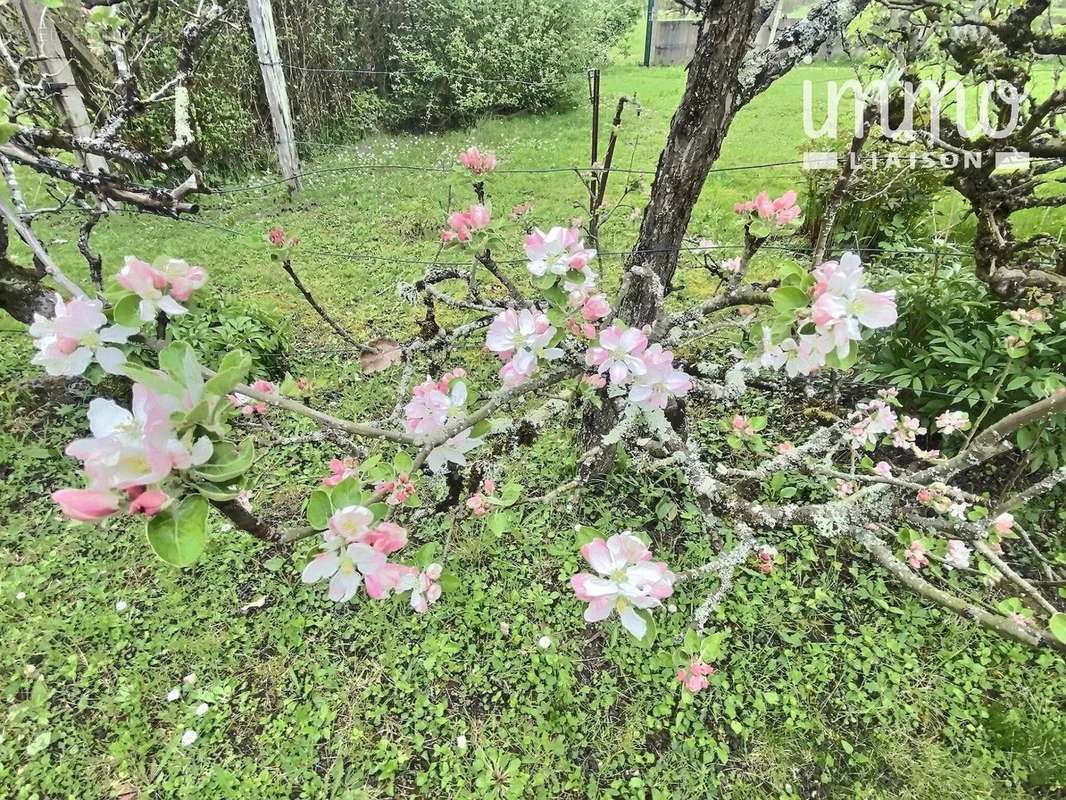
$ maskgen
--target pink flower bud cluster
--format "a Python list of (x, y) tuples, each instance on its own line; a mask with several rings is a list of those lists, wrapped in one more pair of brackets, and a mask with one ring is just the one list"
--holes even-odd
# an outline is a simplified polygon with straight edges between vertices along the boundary
[(457, 159), (459, 164), (472, 172), (477, 176), (481, 177), (495, 169), (497, 165), (497, 158), (494, 152), (488, 151), (482, 153), (479, 148), (475, 146), (471, 146), (467, 150), (460, 152)]
[(800, 216), (801, 210), (796, 203), (797, 193), (793, 190), (789, 190), (777, 199), (771, 200), (768, 193), (764, 191), (760, 192), (754, 200), (737, 203), (734, 207), (735, 213), (742, 215), (754, 215), (758, 218), (782, 227), (792, 223)]

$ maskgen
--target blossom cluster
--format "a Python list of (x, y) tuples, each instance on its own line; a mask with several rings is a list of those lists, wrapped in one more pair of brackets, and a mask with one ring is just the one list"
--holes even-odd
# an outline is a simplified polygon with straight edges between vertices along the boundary
[(183, 260), (169, 259), (159, 266), (154, 266), (128, 255), (123, 268), (116, 276), (117, 283), (140, 298), (138, 309), (139, 319), (145, 323), (154, 320), (161, 312), (173, 316), (184, 314), (187, 310), (181, 303), (189, 300), (193, 291), (202, 287), (207, 281), (207, 273), (202, 267), (190, 265)]
[(687, 374), (673, 365), (673, 353), (656, 343), (649, 347), (647, 336), (642, 330), (616, 323), (600, 332), (595, 345), (586, 351), (586, 365), (595, 368), (597, 373), (608, 377), (612, 386), (629, 388), (628, 401), (643, 409), (664, 409), (670, 398), (685, 395), (691, 388), (691, 380)]
[(470, 243), (475, 232), (483, 230), (491, 223), (491, 211), (486, 205), (475, 204), (462, 211), (450, 213), (447, 219), (447, 227), (441, 232), (441, 241), (445, 244), (456, 244), (465, 245)]
[(707, 676), (715, 674), (716, 670), (713, 666), (704, 662), (698, 655), (692, 659), (689, 663), (679, 668), (676, 674), (676, 678), (690, 693), (696, 693), (710, 686)]
[(662, 600), (671, 596), (676, 577), (662, 561), (652, 561), (652, 554), (641, 540), (629, 532), (624, 532), (605, 539), (597, 537), (581, 548), (582, 555), (596, 573), (581, 572), (571, 577), (571, 585), (578, 599), (588, 603), (584, 616), (587, 622), (602, 621), (616, 611), (622, 624), (636, 638), (643, 638), (647, 631), (647, 621), (637, 610), (647, 611), (661, 605)]
[(795, 221), (802, 213), (796, 202), (797, 194), (794, 190), (790, 190), (772, 201), (766, 191), (760, 192), (753, 200), (737, 203), (734, 207), (735, 214), (749, 215), (780, 227), (788, 225)]
[(516, 310), (508, 309), (495, 317), (487, 332), (486, 347), (500, 357), (505, 362), (499, 373), (504, 387), (515, 387), (527, 382), (535, 372), (540, 358), (551, 360), (559, 358), (564, 354), (561, 349), (551, 346), (557, 332), (543, 312), (527, 309)]
[[(405, 407), (407, 431), (424, 441), (444, 430), (448, 423), (463, 415), (469, 394), (465, 380), (466, 372), (461, 368), (457, 368), (442, 376), (439, 381), (428, 380), (414, 387), (412, 400)], [(472, 428), (466, 428), (433, 449), (426, 460), (427, 466), (434, 472), (443, 472), (448, 462), (463, 466), (467, 464), (465, 454), (482, 443), (482, 438), (474, 436)]]
[(126, 361), (125, 353), (114, 345), (127, 343), (128, 338), (138, 332), (135, 328), (107, 324), (102, 301), (80, 297), (65, 301), (57, 294), (55, 298), (55, 314), (51, 319), (35, 313), (29, 332), (37, 349), (32, 362), (43, 367), (49, 375), (71, 377), (82, 375), (92, 362), (96, 361), (107, 373), (120, 374)]
[(488, 151), (482, 153), (477, 146), (472, 146), (466, 150), (459, 153), (457, 160), (459, 164), (469, 170), (477, 176), (482, 176), (489, 172), (493, 171), (497, 165), (497, 158), (494, 152)]
[(430, 564), (423, 573), (416, 567), (388, 561), (388, 556), (404, 547), (408, 541), (407, 530), (389, 521), (375, 522), (373, 512), (365, 506), (351, 505), (337, 510), (330, 518), (321, 543), (321, 552), (306, 565), (301, 576), (302, 582), (310, 584), (329, 579), (329, 598), (339, 603), (351, 600), (362, 585), (371, 599), (385, 599), (394, 593), (411, 592), (411, 606), (422, 614), (441, 596), (438, 580), (441, 574), (440, 565)]
[(865, 287), (866, 277), (859, 256), (849, 252), (844, 254), (839, 261), (827, 261), (814, 270), (814, 282), (807, 292), (806, 302), (793, 303), (792, 297), (800, 290), (788, 286), (789, 295), (780, 290), (787, 313), (795, 318), (798, 327), (795, 333), (776, 343), (770, 326), (763, 326), (761, 352), (747, 364), (752, 368), (784, 368), (789, 376), (808, 375), (826, 365), (830, 355), (841, 361), (852, 355), (852, 344), (862, 339), (863, 330), (885, 328), (895, 323), (897, 314), (894, 290), (875, 292)]
[[(265, 414), (269, 406), (267, 402), (236, 392), (227, 396), (230, 404), (244, 416), (251, 416), (255, 414)], [(251, 388), (262, 393), (273, 395), (278, 394), (278, 388), (273, 382), (260, 378), (251, 384)]]
[(129, 513), (141, 513), (152, 517), (171, 500), (159, 485), (175, 470), (185, 470), (204, 463), (211, 457), (214, 448), (211, 440), (205, 435), (193, 441), (191, 433), (179, 438), (171, 423), (171, 415), (179, 409), (176, 399), (156, 393), (140, 384), (134, 384), (131, 410), (124, 409), (110, 399), (96, 398), (89, 403), (88, 416), (92, 436), (73, 441), (65, 450), (68, 455), (81, 461), (88, 482), (85, 489), (66, 488), (55, 492), (52, 497), (66, 515), (78, 521), (98, 520), (116, 512), (126, 504)]
[(557, 226), (551, 228), (547, 234), (536, 228), (525, 238), (524, 249), (528, 262), (527, 267), (532, 276), (539, 277), (547, 275), (565, 276), (569, 271), (584, 271), (596, 254), (594, 249), (586, 248), (577, 227), (564, 228)]

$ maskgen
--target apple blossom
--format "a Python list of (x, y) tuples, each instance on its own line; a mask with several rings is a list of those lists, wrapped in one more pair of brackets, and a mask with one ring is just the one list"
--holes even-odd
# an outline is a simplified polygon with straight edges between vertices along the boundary
[(399, 473), (395, 481), (383, 481), (375, 486), (375, 492), (387, 492), (386, 503), (391, 506), (401, 505), (414, 495), (415, 491), (414, 485), (408, 473)]
[(643, 352), (641, 358), (645, 370), (635, 377), (630, 385), (629, 398), (630, 402), (644, 409), (665, 409), (670, 398), (686, 395), (692, 386), (691, 380), (685, 372), (673, 366), (673, 352), (664, 350), (660, 344), (656, 343)]
[(775, 547), (768, 545), (761, 545), (755, 553), (759, 562), (759, 569), (764, 574), (771, 574), (773, 570), (773, 563), (778, 553)]
[(190, 437), (178, 440), (170, 422), (170, 415), (176, 409), (173, 399), (160, 396), (140, 384), (133, 384), (132, 412), (122, 408), (111, 400), (96, 398), (90, 402), (88, 415), (92, 437), (75, 440), (66, 449), (67, 454), (82, 461), (92, 490), (125, 489), (137, 490), (163, 480), (174, 469), (184, 470), (206, 462), (212, 456), (213, 444), (205, 435), (193, 442)]
[(129, 490), (132, 501), (129, 507), (129, 514), (143, 514), (149, 517), (155, 516), (170, 500), (169, 496), (161, 490), (155, 489), (143, 489), (143, 487)]
[(675, 677), (690, 693), (696, 693), (708, 687), (709, 683), (706, 676), (714, 674), (716, 670), (713, 666), (704, 662), (698, 656), (691, 660), (689, 664), (680, 668)]
[(487, 206), (479, 204), (474, 204), (464, 211), (451, 213), (447, 219), (447, 228), (442, 231), (441, 241), (446, 244), (457, 243), (465, 245), (471, 241), (472, 233), (486, 228), (491, 223), (491, 213)]
[(913, 417), (904, 415), (900, 418), (899, 423), (892, 436), (892, 442), (895, 447), (903, 449), (911, 449), (914, 445), (916, 436), (926, 434), (926, 428), (920, 425), (920, 420)]
[(641, 357), (648, 345), (647, 336), (639, 329), (625, 326), (616, 322), (599, 333), (597, 345), (590, 348), (586, 353), (586, 365), (597, 367), (597, 373), (607, 373), (612, 384), (623, 385), (632, 378), (643, 374), (647, 369)]
[(140, 299), (138, 312), (141, 320), (147, 322), (154, 320), (160, 312), (173, 316), (184, 314), (188, 311), (172, 296), (164, 292), (168, 285), (168, 279), (166, 274), (153, 266), (128, 255), (125, 260), (125, 264), (116, 277), (117, 282), (124, 288), (136, 294)]
[(969, 569), (971, 561), (971, 549), (964, 544), (961, 540), (953, 539), (948, 541), (944, 565), (948, 569)]
[(991, 526), (996, 533), (1003, 535), (1009, 534), (1012, 530), (1015, 523), (1015, 520), (1012, 514), (1008, 512), (1003, 512), (993, 519)]
[(917, 571), (929, 563), (925, 547), (920, 540), (915, 539), (909, 546), (905, 552), (906, 559), (909, 565), (913, 570)]
[(661, 601), (672, 594), (675, 577), (664, 562), (653, 562), (651, 553), (641, 540), (629, 532), (612, 535), (608, 540), (598, 537), (581, 548), (582, 556), (599, 575), (582, 572), (571, 577), (571, 584), (578, 599), (589, 603), (584, 615), (586, 622), (601, 621), (616, 611), (623, 626), (637, 638), (643, 638), (647, 629), (646, 622), (635, 609), (651, 609), (661, 605)]
[(873, 472), (881, 477), (888, 478), (892, 478), (892, 467), (888, 462), (881, 460), (873, 468)]
[(449, 462), (466, 467), (467, 463), (465, 456), (466, 453), (482, 444), (484, 439), (470, 436), (472, 431), (468, 428), (452, 437), (431, 451), (426, 460), (426, 464), (431, 471), (436, 473), (443, 472)]
[(494, 152), (488, 151), (482, 153), (477, 146), (472, 146), (465, 151), (460, 152), (458, 156), (458, 163), (480, 177), (495, 169), (497, 165), (497, 158)]
[(826, 354), (835, 349), (840, 359), (849, 355), (852, 341), (860, 340), (862, 327), (875, 329), (892, 326), (897, 318), (894, 290), (875, 292), (864, 287), (865, 276), (859, 256), (847, 251), (838, 262), (833, 261), (825, 262), (814, 270), (815, 284), (812, 291), (811, 319), (816, 328), (819, 339), (819, 350)]
[(789, 377), (804, 376), (809, 375), (825, 364), (826, 353), (820, 349), (820, 338), (813, 334), (802, 334), (795, 338), (787, 338), (780, 343), (780, 349), (785, 355), (785, 367), (786, 373)]
[(755, 435), (755, 430), (749, 418), (741, 414), (735, 414), (730, 421), (730, 426), (734, 433), (743, 436), (751, 436)]
[(835, 491), (839, 498), (845, 498), (851, 495), (855, 492), (855, 486), (852, 482), (837, 479)]
[(791, 453), (795, 451), (795, 447), (790, 441), (786, 441), (778, 444), (775, 449), (778, 453), (783, 455)]
[(788, 225), (801, 215), (801, 209), (796, 205), (797, 193), (793, 190), (789, 190), (777, 199), (771, 200), (768, 193), (764, 191), (760, 192), (754, 200), (737, 203), (734, 207), (735, 213), (742, 214), (756, 213), (759, 218), (775, 224), (780, 227)]
[(118, 325), (106, 326), (107, 319), (103, 312), (103, 304), (99, 299), (75, 298), (65, 302), (58, 293), (55, 298), (55, 315), (50, 319), (35, 313), (29, 332), (38, 351), (31, 362), (42, 366), (49, 375), (70, 377), (81, 375), (94, 359), (107, 373), (120, 374), (126, 361), (124, 352), (111, 344), (125, 344), (130, 336), (136, 333), (136, 329)]
[(884, 400), (879, 399), (857, 403), (855, 411), (848, 416), (848, 428), (845, 434), (845, 439), (855, 449), (876, 444), (881, 437), (895, 430), (899, 423), (896, 413)]
[(169, 285), (171, 295), (177, 300), (183, 302), (187, 301), (193, 292), (206, 284), (208, 277), (206, 270), (200, 266), (193, 266), (181, 259), (169, 259), (158, 269)]
[(740, 274), (743, 270), (743, 263), (741, 258), (737, 257), (724, 260), (721, 265), (723, 270), (736, 274)]
[(1021, 627), (1028, 627), (1032, 624), (1032, 620), (1027, 616), (1018, 612), (1014, 612), (1008, 615), (1008, 617), (1013, 623)]
[(322, 480), (322, 485), (329, 487), (336, 486), (344, 480), (349, 477), (357, 475), (358, 462), (353, 458), (348, 457), (344, 459), (332, 458), (329, 464), (331, 474)]
[(405, 407), (407, 428), (410, 433), (424, 437), (430, 436), (444, 428), (449, 418), (460, 412), (465, 405), (468, 395), (466, 383), (460, 377), (449, 381), (446, 376), (440, 381), (427, 380), (413, 388), (413, 398)]
[(118, 511), (121, 500), (116, 493), (104, 490), (82, 489), (67, 488), (56, 491), (51, 496), (54, 502), (59, 506), (62, 513), (71, 519), (78, 521), (95, 521), (106, 517)]
[(354, 597), (364, 580), (367, 593), (372, 599), (381, 599), (397, 588), (410, 568), (388, 562), (387, 556), (407, 543), (406, 530), (391, 523), (382, 523), (375, 528), (370, 528), (374, 515), (364, 506), (347, 506), (334, 513), (323, 536), (322, 551), (307, 564), (301, 575), (301, 580), (308, 585), (329, 578), (329, 597), (336, 602), (346, 602)]
[(596, 250), (585, 248), (578, 227), (565, 228), (557, 226), (545, 233), (536, 228), (525, 239), (525, 253), (528, 260), (527, 268), (532, 275), (539, 277), (549, 274), (562, 276), (571, 270), (582, 271), (596, 255)]
[(970, 421), (967, 413), (963, 411), (945, 411), (936, 418), (936, 425), (942, 434), (949, 435), (958, 431), (968, 430), (970, 427)]
[[(228, 396), (231, 405), (238, 409), (242, 415), (249, 416), (256, 414), (265, 414), (269, 408), (269, 404), (264, 401), (249, 397), (240, 393), (233, 393)], [(266, 394), (278, 394), (278, 388), (273, 382), (259, 378), (251, 384), (251, 388)]]
[(442, 573), (442, 566), (437, 563), (431, 563), (422, 571), (413, 577), (410, 601), (411, 606), (417, 613), (422, 614), (428, 612), (428, 607), (439, 599), (442, 593), (441, 587), (438, 581)]
[(483, 517), (488, 513), (489, 507), (485, 500), (484, 496), (479, 492), (474, 494), (467, 499), (465, 504), (476, 517)]
[(605, 295), (601, 294), (587, 296), (582, 302), (581, 307), (581, 314), (584, 319), (589, 322), (595, 322), (605, 317), (610, 313), (611, 309), (610, 305)]

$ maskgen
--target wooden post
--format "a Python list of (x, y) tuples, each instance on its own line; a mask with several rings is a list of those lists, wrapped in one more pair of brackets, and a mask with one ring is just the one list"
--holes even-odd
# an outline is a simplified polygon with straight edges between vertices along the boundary
[(648, 0), (647, 7), (646, 28), (645, 32), (644, 53), (643, 66), (646, 67), (650, 66), (651, 58), (652, 38), (655, 13), (655, 0)]
[[(59, 112), (65, 119), (70, 133), (77, 137), (92, 138), (93, 129), (79, 89), (76, 84), (72, 70), (56, 28), (43, 6), (33, 0), (18, 0), (19, 10), (32, 52), (37, 57), (41, 59), (40, 68), (45, 85), (52, 87)], [(84, 167), (95, 173), (108, 171), (104, 157), (93, 154), (83, 154)]]
[(271, 0), (248, 0), (249, 13), (254, 34), (267, 99), (271, 114), (275, 142), (281, 174), (288, 181), (290, 193), (300, 189), (299, 165), (291, 113), (272, 12)]

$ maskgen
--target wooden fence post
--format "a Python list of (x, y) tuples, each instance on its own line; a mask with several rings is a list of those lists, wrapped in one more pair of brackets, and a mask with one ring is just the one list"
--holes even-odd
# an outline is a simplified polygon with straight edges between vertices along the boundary
[(300, 189), (299, 165), (291, 113), (279, 49), (277, 43), (271, 0), (248, 0), (249, 13), (254, 34), (267, 99), (271, 114), (275, 142), (281, 174), (288, 181), (290, 193)]
[[(56, 27), (43, 6), (33, 0), (18, 0), (18, 7), (33, 55), (41, 59), (40, 68), (45, 84), (50, 84), (55, 91), (56, 103), (60, 112), (65, 119), (70, 133), (77, 137), (92, 138), (93, 129), (79, 89), (75, 82), (74, 76)], [(95, 173), (107, 171), (107, 164), (103, 157), (93, 154), (84, 154), (83, 161), (86, 168)]]

